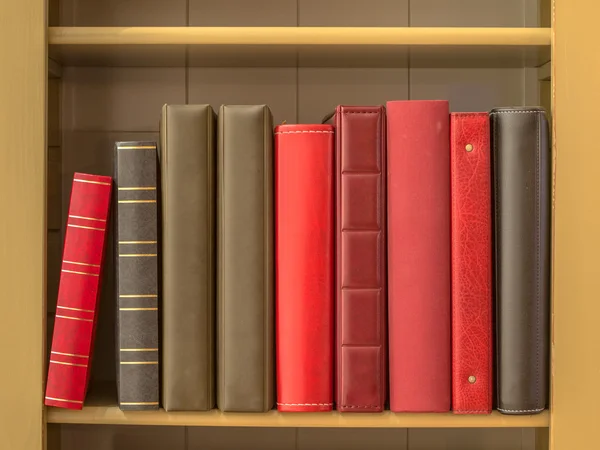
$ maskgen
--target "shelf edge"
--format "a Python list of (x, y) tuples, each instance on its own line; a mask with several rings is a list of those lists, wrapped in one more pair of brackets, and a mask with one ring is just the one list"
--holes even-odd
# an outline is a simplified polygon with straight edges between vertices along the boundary
[(114, 425), (202, 426), (261, 427), (305, 427), (362, 428), (499, 428), (522, 427), (545, 428), (549, 426), (550, 416), (548, 410), (536, 415), (524, 416), (515, 416), (503, 415), (495, 411), (490, 415), (457, 415), (450, 413), (437, 414), (421, 413), (403, 413), (397, 414), (387, 411), (380, 414), (333, 413), (280, 413), (276, 411), (265, 413), (223, 413), (217, 410), (206, 412), (165, 412), (164, 410), (127, 412), (120, 411), (118, 407), (85, 407), (82, 411), (77, 411), (48, 407), (47, 412), (47, 423)]
[(551, 28), (441, 27), (48, 27), (48, 45), (267, 45), (385, 45), (462, 46), (551, 46)]

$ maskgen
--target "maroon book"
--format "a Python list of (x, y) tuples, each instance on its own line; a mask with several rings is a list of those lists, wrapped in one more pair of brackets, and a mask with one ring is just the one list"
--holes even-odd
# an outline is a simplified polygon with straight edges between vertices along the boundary
[(387, 297), (386, 234), (386, 116), (384, 106), (341, 106), (337, 107), (332, 119), (336, 129), (336, 278), (335, 284), (336, 304), (336, 409), (345, 412), (383, 412), (387, 391), (387, 324), (386, 301)]

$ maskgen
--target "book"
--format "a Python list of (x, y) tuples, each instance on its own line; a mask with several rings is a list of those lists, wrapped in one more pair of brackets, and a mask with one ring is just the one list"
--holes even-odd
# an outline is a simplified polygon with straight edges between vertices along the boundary
[(160, 138), (160, 157), (162, 237), (162, 406), (168, 411), (205, 411), (213, 408), (215, 400), (215, 346), (214, 327), (216, 294), (215, 277), (215, 195), (216, 125), (215, 114), (210, 105), (164, 105), (162, 110)]
[(392, 101), (387, 103), (388, 199), (388, 249), (390, 409), (395, 412), (448, 412), (451, 404), (451, 314), (450, 191), (449, 106), (447, 101)]
[(334, 130), (332, 125), (278, 125), (275, 129), (276, 293), (277, 410), (289, 412), (328, 411), (333, 410), (334, 336), (334, 178)]
[(272, 114), (267, 105), (221, 105), (218, 118), (217, 187), (217, 355), (217, 404), (220, 411), (261, 412), (270, 410), (274, 404), (275, 385), (274, 348), (274, 250), (273, 195), (273, 135)]
[(387, 396), (387, 313), (386, 164), (386, 114), (384, 106), (353, 106), (339, 105), (329, 121), (335, 125), (336, 137), (336, 280), (335, 284), (336, 304), (336, 409), (345, 412), (383, 412)]
[(492, 382), (493, 348), (492, 325), (492, 212), (490, 135), (489, 114), (485, 112), (472, 113), (452, 113), (450, 119), (451, 146), (450, 151), (451, 164), (452, 258), (452, 409), (455, 414), (490, 414), (492, 407)]
[(65, 234), (54, 329), (53, 333), (44, 405), (77, 410), (82, 409), (89, 383), (98, 313), (98, 302), (101, 285), (112, 189), (112, 177), (90, 174), (74, 172)]
[(159, 350), (159, 265), (158, 260), (159, 246), (158, 237), (157, 146), (155, 142), (135, 141), (115, 143), (114, 174), (116, 205), (114, 217), (115, 231), (116, 314), (117, 372), (118, 402), (121, 410), (150, 410), (159, 408), (159, 385), (160, 381)]
[(551, 169), (548, 122), (543, 108), (517, 107), (494, 109), (490, 112), (494, 174), (494, 196), (495, 218), (494, 228), (496, 296), (497, 408), (503, 414), (536, 414), (542, 412), (548, 405), (549, 375), (550, 248), (551, 242), (550, 227)]

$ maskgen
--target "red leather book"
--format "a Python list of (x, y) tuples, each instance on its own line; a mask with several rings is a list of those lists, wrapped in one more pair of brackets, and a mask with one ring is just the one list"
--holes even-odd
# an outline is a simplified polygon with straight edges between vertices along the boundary
[(387, 320), (386, 207), (386, 116), (384, 106), (338, 106), (332, 119), (336, 128), (336, 266), (336, 409), (345, 412), (383, 412), (387, 391)]
[(330, 125), (280, 125), (275, 128), (275, 148), (276, 316), (277, 410), (282, 411), (330, 411), (333, 407), (333, 351), (334, 341), (333, 322), (334, 300), (333, 290), (334, 268), (334, 168), (334, 128)]
[(447, 101), (393, 101), (387, 103), (388, 201), (388, 249), (390, 409), (395, 412), (446, 412), (450, 410), (451, 398), (451, 348), (450, 313), (451, 309), (450, 196), (449, 105)]
[(450, 153), (451, 157), (452, 277), (452, 408), (455, 414), (489, 414), (492, 408), (492, 253), (490, 139), (490, 123), (488, 113), (452, 113), (450, 125), (451, 145)]
[(45, 397), (45, 405), (77, 410), (82, 409), (88, 385), (93, 353), (94, 338), (97, 319), (97, 309), (105, 247), (106, 230), (111, 199), (112, 177), (75, 173), (73, 181), (65, 236), (60, 280)]

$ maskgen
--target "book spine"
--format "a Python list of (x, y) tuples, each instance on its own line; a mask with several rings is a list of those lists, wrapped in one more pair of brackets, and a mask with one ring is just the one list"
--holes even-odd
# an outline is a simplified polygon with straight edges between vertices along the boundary
[(351, 106), (338, 106), (335, 116), (336, 140), (337, 219), (336, 224), (336, 310), (337, 324), (336, 351), (337, 355), (336, 374), (336, 409), (345, 412), (383, 412), (387, 391), (387, 331), (386, 182), (386, 116), (384, 106), (361, 107)]
[(276, 262), (277, 410), (282, 411), (331, 411), (333, 406), (333, 346), (334, 342), (333, 321), (334, 299), (333, 291), (334, 267), (333, 207), (334, 203), (334, 128), (330, 125), (282, 125), (275, 128)]
[(220, 109), (218, 121), (219, 134), (218, 151), (218, 201), (218, 271), (217, 280), (218, 336), (217, 401), (220, 411), (262, 412), (272, 409), (274, 402), (274, 242), (273, 209), (273, 132), (271, 111), (264, 105), (224, 106)]
[(117, 201), (115, 220), (115, 261), (117, 296), (117, 357), (118, 361), (117, 378), (119, 406), (121, 410), (150, 410), (159, 408), (159, 333), (158, 251), (157, 172), (157, 147), (155, 142), (118, 142), (115, 146), (115, 182)]
[(506, 414), (538, 414), (548, 405), (549, 365), (550, 255), (550, 203), (551, 173), (548, 123), (543, 108), (500, 108), (490, 111), (491, 116), (494, 168), (496, 301), (498, 410)]
[(112, 190), (112, 177), (75, 173), (73, 180), (65, 236), (54, 329), (51, 348), (45, 396), (45, 405), (78, 410), (82, 409), (87, 391), (92, 361), (99, 295), (104, 261), (106, 234)]
[(388, 257), (390, 389), (390, 409), (395, 412), (446, 412), (450, 410), (451, 398), (451, 347), (450, 312), (451, 308), (450, 193), (449, 106), (447, 101), (395, 101), (387, 103), (388, 163)]
[(452, 262), (452, 409), (455, 414), (490, 414), (492, 407), (492, 213), (490, 137), (489, 113), (452, 113), (450, 125), (451, 144)]
[(214, 386), (215, 254), (215, 115), (210, 105), (165, 105), (162, 111), (160, 160), (162, 235), (162, 353), (162, 404), (166, 411), (205, 411), (214, 407)]

